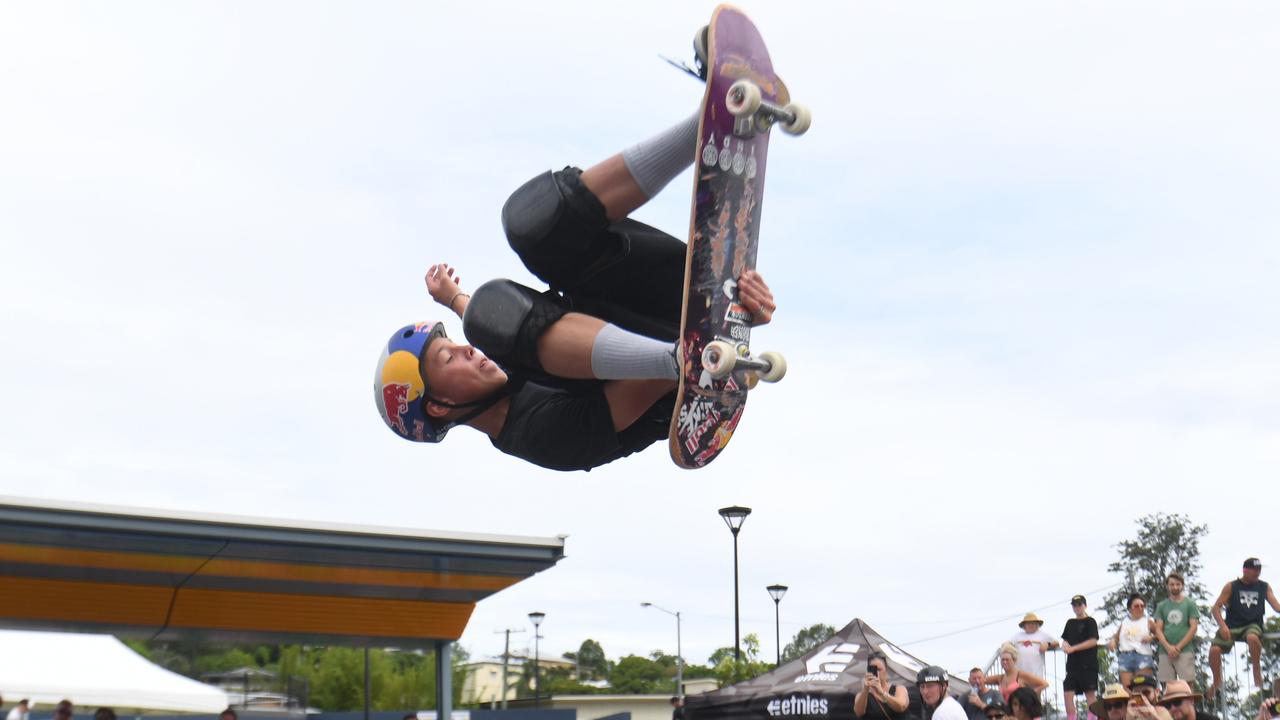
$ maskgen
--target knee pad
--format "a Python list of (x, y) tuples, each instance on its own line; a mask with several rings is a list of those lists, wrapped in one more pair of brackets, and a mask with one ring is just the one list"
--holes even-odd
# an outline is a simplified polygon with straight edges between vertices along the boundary
[(518, 253), (522, 253), (536, 246), (549, 235), (560, 219), (564, 210), (563, 198), (552, 172), (548, 171), (526, 182), (511, 195), (503, 206), (501, 214), (503, 227), (511, 247)]
[[(548, 171), (533, 178), (516, 190), (504, 204), (501, 215), (504, 231), (513, 250), (522, 256), (532, 251), (546, 250), (562, 253), (580, 252), (588, 247), (594, 234), (605, 228), (608, 224), (603, 205), (580, 181), (581, 171), (575, 168), (567, 168), (557, 173)], [(550, 241), (558, 247), (544, 249), (545, 241)]]
[(537, 340), (547, 328), (565, 314), (565, 310), (552, 297), (509, 280), (497, 279), (483, 283), (472, 295), (463, 318), (463, 331), (469, 341), (492, 359), (503, 365), (516, 365), (535, 370), (542, 370), (537, 357)]

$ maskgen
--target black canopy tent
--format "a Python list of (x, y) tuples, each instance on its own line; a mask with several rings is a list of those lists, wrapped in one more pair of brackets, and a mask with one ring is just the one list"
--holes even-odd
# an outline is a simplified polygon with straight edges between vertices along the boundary
[[(811, 718), (818, 720), (829, 718), (853, 718), (853, 698), (862, 687), (868, 656), (874, 652), (882, 653), (887, 659), (889, 682), (907, 687), (913, 708), (919, 708), (919, 695), (915, 687), (916, 675), (927, 663), (907, 653), (886, 639), (860, 619), (856, 619), (812, 651), (761, 676), (714, 692), (687, 697), (685, 710), (688, 720), (779, 720), (793, 718)], [(969, 692), (968, 682), (951, 674), (951, 695)]]

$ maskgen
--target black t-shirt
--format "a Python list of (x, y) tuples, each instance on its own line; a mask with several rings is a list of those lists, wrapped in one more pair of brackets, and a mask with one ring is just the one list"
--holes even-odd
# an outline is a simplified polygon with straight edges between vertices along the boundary
[(494, 447), (505, 453), (552, 470), (589, 470), (638, 451), (667, 436), (674, 399), (674, 392), (655, 403), (637, 422), (620, 432), (615, 432), (608, 404), (603, 391), (604, 383), (596, 381), (575, 384), (559, 388), (528, 382), (511, 395), (506, 420), (497, 437), (491, 440)]
[[(1068, 643), (1074, 646), (1089, 639), (1097, 640), (1099, 636), (1097, 625), (1095, 619), (1091, 617), (1072, 618), (1067, 621), (1061, 636)], [(1066, 666), (1067, 671), (1073, 673), (1098, 673), (1098, 664), (1096, 648), (1073, 652), (1067, 655)]]

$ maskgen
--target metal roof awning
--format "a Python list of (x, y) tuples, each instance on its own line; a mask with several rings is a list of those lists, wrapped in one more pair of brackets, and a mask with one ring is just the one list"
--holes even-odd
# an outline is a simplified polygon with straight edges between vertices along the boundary
[(102, 632), (148, 637), (207, 636), (258, 642), (338, 642), (348, 644), (423, 644), (423, 640), (455, 640), (461, 635), (477, 601), (554, 565), (564, 555), (564, 538), (538, 538), (438, 532), (152, 511), (0, 497), (0, 626)]

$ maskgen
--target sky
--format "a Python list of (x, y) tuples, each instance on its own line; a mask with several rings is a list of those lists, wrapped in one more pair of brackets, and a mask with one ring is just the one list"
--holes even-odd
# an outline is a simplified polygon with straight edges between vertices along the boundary
[[(680, 612), (683, 653), (692, 663), (733, 642), (733, 544), (716, 508), (737, 504), (753, 508), (739, 536), (742, 633), (759, 633), (764, 658), (775, 654), (772, 582), (791, 587), (778, 608), (783, 642), (804, 626), (862, 618), (915, 655), (957, 670), (984, 663), (1030, 609), (1056, 634), (1076, 592), (1096, 597), (1119, 580), (1105, 569), (1144, 513), (1184, 513), (1210, 528), (1202, 547), (1205, 585), (1216, 591), (1248, 556), (1280, 557), (1270, 523), (1242, 516), (1280, 501), (1280, 283), (1280, 140), (1280, 6), (1273, 2), (755, 2), (747, 4), (794, 99), (813, 108), (809, 134), (772, 138), (758, 262), (780, 305), (773, 324), (754, 333), (755, 349), (783, 351), (790, 369), (782, 384), (757, 388), (728, 451), (703, 471), (678, 470), (661, 445), (588, 473), (554, 474), (497, 453), (479, 433), (459, 428), (437, 447), (399, 440), (375, 416), (370, 381), (380, 344), (401, 324), (440, 316), (421, 283), (427, 265), (452, 262), (469, 288), (495, 276), (537, 285), (506, 247), (498, 217), (503, 200), (528, 176), (570, 164), (586, 167), (691, 115), (703, 89), (657, 56), (690, 57), (689, 42), (714, 5), (684, 0), (618, 3), (559, 0), (545, 3), (0, 2), (0, 319), (0, 495), (464, 532), (568, 537), (562, 563), (479, 604), (460, 643), (477, 658), (502, 652), (502, 628), (526, 628), (529, 611), (545, 611), (541, 652), (556, 656), (594, 637), (611, 657), (675, 650), (675, 621), (641, 602)], [(690, 172), (635, 215), (680, 236), (688, 225)]]

